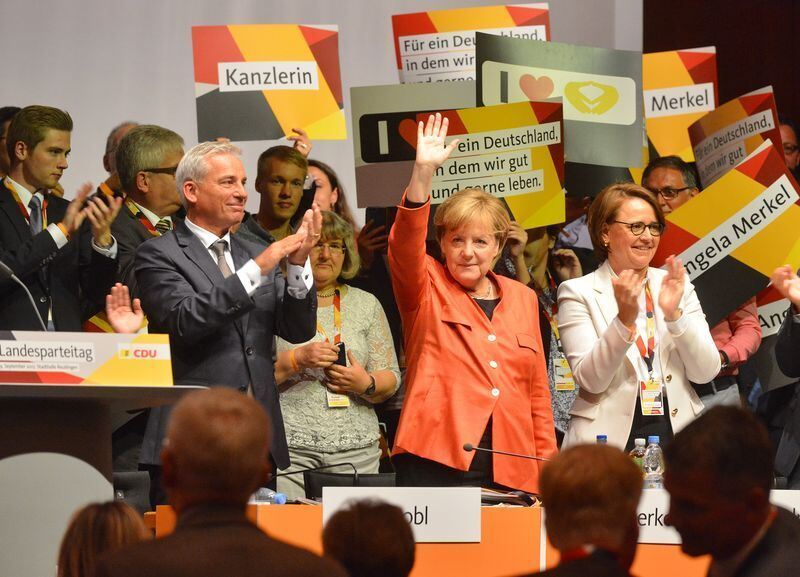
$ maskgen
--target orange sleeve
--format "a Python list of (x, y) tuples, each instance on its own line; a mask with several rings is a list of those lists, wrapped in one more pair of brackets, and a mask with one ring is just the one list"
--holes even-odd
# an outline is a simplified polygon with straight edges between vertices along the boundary
[(416, 310), (424, 299), (429, 286), (426, 247), (427, 226), (430, 209), (430, 200), (418, 208), (409, 208), (404, 206), (405, 194), (404, 194), (389, 236), (388, 256), (393, 287), (399, 310), (404, 313)]

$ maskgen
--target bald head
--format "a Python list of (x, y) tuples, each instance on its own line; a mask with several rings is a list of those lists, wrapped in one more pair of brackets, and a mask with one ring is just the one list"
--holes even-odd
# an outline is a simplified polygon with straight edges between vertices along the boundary
[(171, 503), (180, 509), (185, 505), (204, 502), (229, 502), (243, 505), (255, 490), (264, 484), (269, 473), (268, 457), (269, 435), (269, 423), (265, 411), (254, 399), (230, 389), (215, 388), (192, 393), (183, 398), (173, 409), (162, 455), (164, 483), (170, 495)]

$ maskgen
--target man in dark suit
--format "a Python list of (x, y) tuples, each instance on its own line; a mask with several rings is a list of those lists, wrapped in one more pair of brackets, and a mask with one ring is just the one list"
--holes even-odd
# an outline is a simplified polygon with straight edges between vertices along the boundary
[[(0, 259), (27, 287), (33, 295), (40, 315), (50, 330), (80, 331), (82, 320), (99, 310), (114, 281), (117, 247), (110, 226), (121, 207), (121, 200), (115, 199), (105, 202), (97, 197), (85, 202), (90, 188), (84, 187), (70, 203), (50, 193), (68, 166), (72, 120), (66, 112), (46, 106), (28, 106), (16, 114), (8, 130), (7, 149), (11, 160), (9, 173), (0, 184)], [(41, 330), (41, 326), (24, 290), (5, 275), (0, 276), (0, 330)]]
[(181, 208), (181, 200), (175, 182), (175, 174), (179, 163), (184, 154), (182, 138), (173, 131), (154, 125), (139, 125), (130, 129), (117, 146), (115, 167), (125, 196), (125, 201), (118, 217), (112, 225), (112, 231), (119, 245), (119, 266), (118, 281), (128, 286), (132, 294), (137, 295), (134, 269), (135, 252), (141, 243), (174, 229), (175, 215)]
[[(786, 298), (790, 301), (790, 306), (776, 339), (774, 353), (780, 371), (790, 378), (800, 378), (800, 279), (792, 268), (787, 265), (775, 270), (771, 276), (773, 286)], [(777, 448), (775, 460), (775, 468), (777, 475), (786, 479), (786, 489), (800, 489), (800, 388), (796, 383), (790, 386), (794, 389), (787, 410), (784, 427)]]
[[(278, 335), (292, 343), (303, 342), (313, 337), (316, 326), (316, 297), (307, 255), (319, 238), (321, 214), (318, 208), (307, 211), (297, 232), (273, 243), (266, 250), (230, 234), (230, 228), (241, 221), (247, 196), (244, 186), (246, 179), (238, 148), (229, 143), (210, 142), (197, 145), (186, 154), (179, 164), (176, 180), (187, 210), (187, 218), (169, 233), (142, 244), (136, 254), (135, 271), (143, 308), (149, 320), (149, 332), (170, 334), (174, 381), (180, 385), (227, 386), (252, 395), (265, 407), (272, 423), (272, 458), (279, 469), (290, 464), (273, 369), (273, 336)], [(150, 471), (153, 483), (152, 500), (156, 503), (164, 501), (158, 487), (158, 458), (169, 412), (166, 408), (151, 411), (139, 462)], [(288, 256), (286, 279), (280, 272), (278, 263)]]
[(678, 433), (665, 449), (665, 486), (670, 494), (670, 509), (665, 521), (681, 534), (683, 552), (691, 556), (712, 555), (708, 576), (743, 577), (770, 577), (795, 576), (800, 562), (800, 520), (790, 511), (771, 505), (770, 495), (773, 479), (773, 458), (767, 431), (751, 412), (735, 407), (719, 406), (709, 410)]
[(631, 458), (617, 448), (606, 445), (578, 445), (562, 451), (543, 470), (540, 484), (542, 501), (546, 511), (545, 521), (548, 538), (561, 554), (559, 566), (535, 575), (553, 577), (627, 577), (635, 555), (638, 537), (637, 507), (642, 491), (642, 474)]
[(232, 576), (241, 577), (303, 577), (308, 576), (345, 577), (344, 571), (332, 561), (318, 557), (310, 552), (273, 539), (256, 527), (244, 514), (248, 498), (265, 482), (270, 472), (268, 463), (269, 425), (266, 413), (254, 400), (228, 389), (219, 388), (191, 393), (176, 405), (168, 431), (169, 442), (162, 451), (163, 475), (170, 502), (179, 517), (174, 533), (163, 538), (140, 543), (112, 552), (99, 560), (95, 573), (96, 577), (206, 577)]

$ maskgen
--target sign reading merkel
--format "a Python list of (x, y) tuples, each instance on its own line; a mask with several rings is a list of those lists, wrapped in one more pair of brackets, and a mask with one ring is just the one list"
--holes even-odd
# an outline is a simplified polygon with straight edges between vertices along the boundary
[(800, 263), (800, 239), (796, 233), (800, 228), (800, 198), (797, 184), (771, 142), (767, 140), (741, 163), (691, 200), (667, 216), (668, 226), (660, 241), (653, 265), (658, 267), (673, 253), (683, 261), (688, 276), (695, 286), (709, 324), (713, 326), (733, 310), (768, 286), (770, 274), (776, 267), (787, 263), (797, 268)]
[(229, 26), (200, 26), (192, 28), (198, 132), (200, 142), (224, 136), (234, 141), (278, 139), (290, 133), (292, 128), (304, 128), (312, 139), (346, 139), (346, 133), (338, 53), (338, 30), (336, 26), (270, 25), (233, 25)]

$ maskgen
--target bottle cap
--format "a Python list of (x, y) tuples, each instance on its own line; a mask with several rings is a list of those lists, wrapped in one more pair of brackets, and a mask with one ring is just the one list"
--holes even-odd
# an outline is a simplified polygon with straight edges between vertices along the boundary
[(656, 435), (650, 435), (652, 436), (648, 436), (648, 444), (658, 444), (660, 441), (660, 437)]
[(607, 443), (608, 437), (607, 439), (607, 435), (603, 434), (598, 434), (596, 437), (596, 442), (599, 443)]
[(286, 495), (282, 493), (276, 492), (273, 496), (273, 503), (276, 504), (281, 505), (286, 504), (287, 500), (287, 499)]
[(645, 439), (643, 438), (636, 438), (635, 441), (635, 446), (644, 446), (646, 443)]

